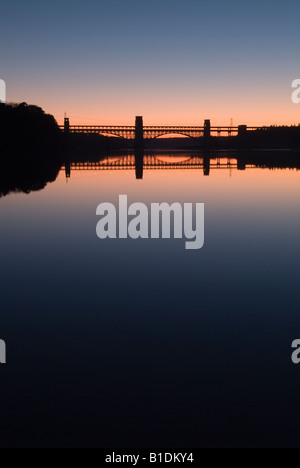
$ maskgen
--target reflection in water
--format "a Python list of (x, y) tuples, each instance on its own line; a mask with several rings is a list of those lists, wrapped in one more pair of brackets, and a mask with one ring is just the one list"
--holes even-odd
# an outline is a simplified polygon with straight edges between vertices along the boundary
[(44, 157), (46, 158), (40, 158), (25, 160), (19, 159), (15, 161), (2, 162), (1, 166), (0, 177), (0, 198), (7, 195), (20, 192), (23, 193), (28, 194), (34, 191), (39, 191), (44, 189), (47, 185), (47, 184), (55, 181), (61, 168), (61, 163), (54, 158)]
[(136, 179), (143, 179), (144, 170), (166, 170), (170, 169), (174, 170), (191, 169), (197, 169), (202, 170), (205, 176), (210, 175), (210, 169), (238, 169), (237, 159), (231, 158), (221, 158), (211, 159), (209, 155), (202, 155), (193, 154), (184, 157), (163, 154), (144, 154), (140, 151), (133, 153), (113, 158), (109, 158), (95, 162), (85, 161), (87, 162), (80, 162), (66, 163), (65, 166), (66, 177), (70, 179), (72, 171), (89, 170), (93, 171), (98, 170), (135, 170)]
[(274, 153), (269, 154), (266, 152), (260, 154), (256, 152), (252, 154), (242, 154), (231, 152), (223, 152), (213, 153), (209, 150), (198, 152), (173, 153), (147, 152), (145, 154), (143, 150), (137, 150), (133, 153), (130, 153), (111, 156), (95, 161), (79, 160), (65, 163), (65, 170), (66, 178), (70, 178), (72, 171), (121, 170), (135, 170), (136, 179), (143, 179), (144, 175), (144, 170), (165, 170), (169, 169), (176, 170), (188, 169), (193, 170), (195, 169), (202, 170), (204, 176), (209, 176), (212, 170), (220, 170), (222, 169), (243, 171), (247, 169), (262, 168), (291, 168), (300, 169), (300, 158), (294, 153), (279, 153), (274, 158)]
[[(299, 445), (299, 368), (291, 363), (291, 342), (299, 337), (300, 218), (299, 214), (300, 172), (267, 168), (299, 168), (299, 161), (293, 153), (193, 153), (141, 153), (88, 158), (72, 154), (57, 177), (58, 163), (15, 165), (0, 176), (0, 192), (40, 190), (55, 177), (56, 182), (29, 196), (8, 196), (0, 199), (1, 239), (1, 337), (8, 345), (9, 365), (1, 371), (0, 400), (0, 446), (121, 447), (198, 447)], [(120, 194), (127, 194), (130, 202), (205, 202), (205, 248), (192, 252), (185, 251), (179, 239), (121, 239), (101, 241), (96, 236), (96, 208), (100, 202), (116, 202)], [(65, 175), (72, 179), (67, 185)]]
[(211, 175), (211, 171), (220, 170), (243, 170), (257, 168), (287, 168), (300, 169), (300, 156), (294, 152), (265, 152), (241, 153), (224, 151), (214, 152), (207, 150), (199, 152), (178, 152), (174, 153), (148, 152), (137, 150), (132, 153), (110, 155), (100, 158), (96, 155), (94, 158), (69, 154), (61, 159), (65, 160), (62, 166), (56, 158), (41, 158), (24, 162), (19, 162), (12, 164), (4, 164), (0, 176), (0, 197), (5, 196), (12, 192), (19, 192), (28, 193), (44, 189), (49, 182), (54, 182), (58, 176), (60, 168), (63, 167), (67, 179), (71, 178), (73, 171), (134, 170), (137, 181), (144, 179), (144, 170), (200, 170), (205, 177)]
[(143, 150), (138, 150), (138, 148), (135, 152), (135, 163), (136, 179), (139, 180), (143, 179), (144, 161), (144, 154)]

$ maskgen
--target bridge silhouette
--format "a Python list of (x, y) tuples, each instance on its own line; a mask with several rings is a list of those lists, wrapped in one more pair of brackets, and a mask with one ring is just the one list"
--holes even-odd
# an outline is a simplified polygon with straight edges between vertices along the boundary
[(134, 140), (136, 148), (144, 148), (144, 140), (152, 140), (167, 135), (180, 135), (195, 139), (203, 139), (208, 143), (211, 136), (244, 136), (249, 131), (253, 131), (265, 129), (269, 127), (247, 127), (246, 125), (232, 126), (211, 126), (211, 120), (205, 120), (203, 126), (144, 126), (143, 117), (136, 117), (135, 126), (120, 126), (98, 125), (70, 125), (70, 119), (65, 117), (64, 126), (59, 126), (66, 135), (71, 133), (84, 134), (95, 134), (108, 136), (108, 135), (128, 140)]
[[(203, 170), (204, 176), (209, 176), (211, 170), (230, 170), (234, 169), (241, 170), (245, 170), (246, 165), (233, 158), (225, 158), (219, 157), (213, 158), (208, 154), (199, 155), (197, 154), (186, 156), (178, 154), (176, 157), (167, 155), (146, 154), (142, 151), (136, 151), (133, 153), (129, 153), (124, 156), (120, 155), (109, 156), (106, 158), (96, 162), (67, 162), (64, 166), (66, 177), (70, 179), (72, 171), (106, 171), (135, 170), (137, 179), (143, 179), (144, 170)], [(255, 168), (257, 166), (251, 165), (247, 167)]]

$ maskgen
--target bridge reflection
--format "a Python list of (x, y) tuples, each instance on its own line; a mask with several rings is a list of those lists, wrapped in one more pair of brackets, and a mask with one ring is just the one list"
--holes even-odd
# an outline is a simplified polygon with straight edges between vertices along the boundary
[[(102, 171), (109, 170), (113, 171), (128, 170), (135, 170), (136, 179), (143, 179), (144, 174), (144, 170), (202, 170), (205, 177), (210, 175), (211, 170), (230, 170), (234, 169), (241, 170), (247, 169), (245, 165), (240, 163), (235, 158), (220, 156), (214, 157), (208, 152), (204, 152), (200, 154), (176, 155), (146, 153), (142, 150), (136, 150), (135, 152), (124, 155), (107, 156), (106, 158), (95, 162), (86, 161), (80, 162), (67, 162), (64, 166), (66, 177), (70, 179), (72, 171)], [(248, 167), (256, 167), (252, 165)]]

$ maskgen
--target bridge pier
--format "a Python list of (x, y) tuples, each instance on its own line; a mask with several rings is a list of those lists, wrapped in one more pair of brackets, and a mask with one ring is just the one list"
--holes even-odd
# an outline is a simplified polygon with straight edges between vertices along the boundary
[(65, 164), (65, 173), (66, 179), (72, 178), (71, 177), (71, 165), (70, 161), (66, 161)]
[(241, 148), (245, 147), (247, 144), (247, 140), (248, 140), (247, 136), (248, 134), (247, 129), (247, 125), (239, 125), (238, 128), (238, 138), (237, 136), (238, 147)]
[(238, 157), (237, 162), (237, 169), (240, 171), (245, 171), (246, 169), (246, 164), (245, 160), (244, 160), (240, 157)]
[(209, 120), (205, 120), (204, 123), (204, 146), (209, 146), (211, 134), (211, 121)]
[(209, 149), (207, 150), (208, 149), (204, 150), (203, 159), (203, 172), (204, 176), (209, 176), (210, 174), (210, 164), (211, 154)]
[(143, 179), (144, 163), (144, 150), (142, 149), (135, 149), (135, 170), (136, 178), (137, 180), (141, 180)]
[(144, 148), (144, 133), (143, 118), (142, 116), (138, 116), (136, 117), (135, 128), (135, 149), (138, 150), (143, 150)]

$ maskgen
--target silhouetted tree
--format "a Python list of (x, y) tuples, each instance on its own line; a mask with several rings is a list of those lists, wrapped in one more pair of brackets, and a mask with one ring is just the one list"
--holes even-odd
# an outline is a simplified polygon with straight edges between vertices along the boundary
[(47, 152), (59, 147), (62, 140), (62, 134), (53, 116), (46, 114), (40, 107), (23, 103), (19, 104), (0, 104), (0, 136), (2, 157), (6, 157), (8, 153), (18, 151), (22, 153), (40, 151)]

